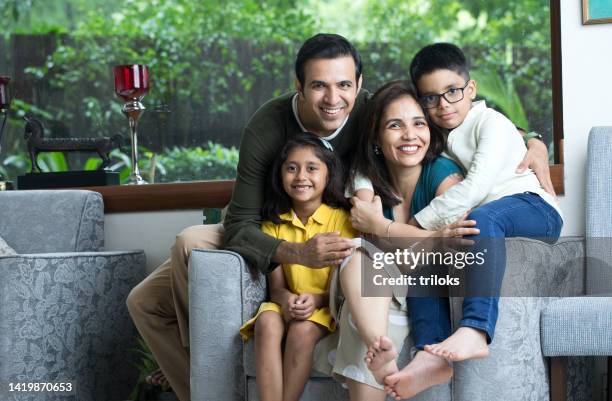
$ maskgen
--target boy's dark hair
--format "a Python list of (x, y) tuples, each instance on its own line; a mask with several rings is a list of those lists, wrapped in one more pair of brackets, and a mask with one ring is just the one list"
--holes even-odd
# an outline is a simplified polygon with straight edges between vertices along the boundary
[(422, 76), (443, 69), (453, 71), (460, 75), (467, 80), (470, 79), (468, 62), (463, 52), (458, 46), (448, 43), (436, 43), (425, 46), (416, 54), (411, 62), (409, 72), (414, 84), (418, 89), (418, 83)]
[(310, 38), (305, 41), (299, 50), (296, 58), (295, 67), (295, 74), (302, 87), (305, 85), (305, 75), (304, 68), (307, 61), (314, 59), (332, 59), (344, 56), (351, 56), (355, 62), (356, 82), (358, 82), (361, 75), (362, 65), (361, 58), (358, 52), (352, 44), (345, 38), (336, 34), (319, 33)]
[[(368, 178), (372, 181), (375, 193), (379, 195), (384, 206), (389, 207), (397, 205), (401, 202), (394, 193), (392, 181), (385, 160), (384, 155), (375, 151), (384, 112), (391, 103), (404, 96), (412, 97), (419, 105), (416, 90), (411, 82), (407, 80), (398, 80), (389, 82), (379, 88), (367, 103), (361, 122), (358, 142), (360, 145), (353, 160), (349, 182), (352, 186), (356, 172)], [(427, 163), (433, 160), (442, 153), (446, 145), (445, 135), (431, 123), (426, 113), (424, 113), (430, 129), (430, 144), (422, 163)]]
[(291, 199), (284, 190), (281, 175), (282, 166), (286, 161), (289, 155), (295, 148), (306, 147), (311, 147), (316, 155), (327, 167), (328, 173), (326, 186), (322, 196), (322, 203), (332, 207), (348, 209), (349, 205), (348, 200), (344, 196), (344, 177), (342, 165), (340, 158), (331, 150), (327, 148), (319, 137), (311, 133), (304, 133), (296, 136), (286, 142), (273, 164), (272, 170), (269, 181), (270, 185), (270, 190), (266, 192), (264, 203), (262, 210), (262, 216), (264, 220), (269, 220), (276, 224), (282, 223), (279, 215), (289, 212), (292, 207)]

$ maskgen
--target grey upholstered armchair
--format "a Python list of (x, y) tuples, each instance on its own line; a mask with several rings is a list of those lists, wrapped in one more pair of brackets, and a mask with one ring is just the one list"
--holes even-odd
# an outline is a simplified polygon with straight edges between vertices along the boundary
[(587, 297), (569, 298), (558, 300), (552, 303), (544, 310), (542, 318), (542, 334), (544, 354), (552, 359), (552, 401), (566, 401), (568, 389), (572, 388), (568, 383), (567, 365), (569, 357), (588, 356), (608, 356), (607, 400), (612, 401), (612, 213), (612, 163), (610, 159), (612, 152), (612, 127), (593, 127), (590, 132), (588, 146), (586, 184), (586, 290)]
[[(104, 232), (103, 225), (104, 217), (102, 197), (96, 192), (71, 190), (67, 191), (16, 191), (0, 192), (0, 235), (16, 254), (0, 256), (0, 399), (84, 401), (125, 399), (137, 379), (137, 374), (131, 365), (128, 350), (134, 343), (135, 330), (125, 307), (127, 292), (145, 276), (145, 260), (143, 252), (103, 252)], [(17, 398), (10, 390), (7, 383), (69, 382), (76, 384), (76, 395), (67, 396), (51, 392), (23, 393)]]

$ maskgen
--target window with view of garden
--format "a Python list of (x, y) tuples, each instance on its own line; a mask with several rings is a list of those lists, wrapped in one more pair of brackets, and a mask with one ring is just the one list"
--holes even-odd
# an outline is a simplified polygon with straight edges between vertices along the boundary
[[(301, 42), (316, 32), (335, 32), (346, 36), (361, 52), (364, 64), (364, 87), (373, 90), (387, 80), (407, 77), (408, 64), (418, 48), (435, 41), (449, 41), (460, 45), (470, 57), (480, 96), (526, 130), (542, 133), (552, 153), (552, 107), (549, 3), (545, 0), (303, 0), (223, 0), (0, 0), (0, 14), (4, 27), (0, 42), (0, 75), (10, 75), (12, 103), (0, 157), (0, 172), (12, 179), (31, 169), (23, 135), (26, 113), (43, 121), (49, 137), (125, 136), (124, 146), (112, 153), (111, 168), (122, 173), (124, 180), (129, 173), (129, 145), (127, 123), (121, 111), (122, 102), (114, 96), (112, 65), (134, 63), (149, 65), (152, 88), (143, 100), (146, 110), (138, 123), (142, 174), (150, 182), (162, 182), (234, 178), (241, 132), (250, 115), (268, 99), (293, 89), (293, 60)], [(48, 171), (95, 169), (100, 161), (86, 154), (76, 157), (53, 153), (39, 156), (41, 167)]]

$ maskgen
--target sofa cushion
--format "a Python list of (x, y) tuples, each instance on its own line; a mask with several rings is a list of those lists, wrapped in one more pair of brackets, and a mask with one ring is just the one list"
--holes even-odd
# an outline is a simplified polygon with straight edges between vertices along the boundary
[(610, 336), (610, 327), (612, 327), (612, 294), (608, 297), (585, 297), (560, 299), (549, 304), (544, 310), (541, 317), (541, 326), (542, 348), (545, 356), (607, 356), (612, 355), (612, 336)]

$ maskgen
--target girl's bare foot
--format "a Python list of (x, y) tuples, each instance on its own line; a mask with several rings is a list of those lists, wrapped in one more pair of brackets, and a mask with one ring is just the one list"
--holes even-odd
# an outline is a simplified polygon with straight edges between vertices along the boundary
[(424, 347), (425, 351), (437, 356), (453, 361), (461, 361), (471, 359), (476, 359), (485, 358), (489, 355), (489, 351), (486, 339), (486, 334), (482, 331), (469, 327), (460, 327), (455, 333), (442, 342)]
[(410, 398), (432, 386), (447, 382), (453, 376), (453, 369), (446, 360), (437, 356), (424, 352), (418, 352), (415, 357), (405, 368), (398, 372), (390, 375), (385, 378), (385, 391), (392, 397), (398, 400)]
[(370, 346), (364, 359), (368, 368), (372, 373), (378, 383), (383, 384), (385, 377), (398, 371), (398, 368), (396, 363), (397, 351), (392, 341), (387, 336), (382, 336)]

